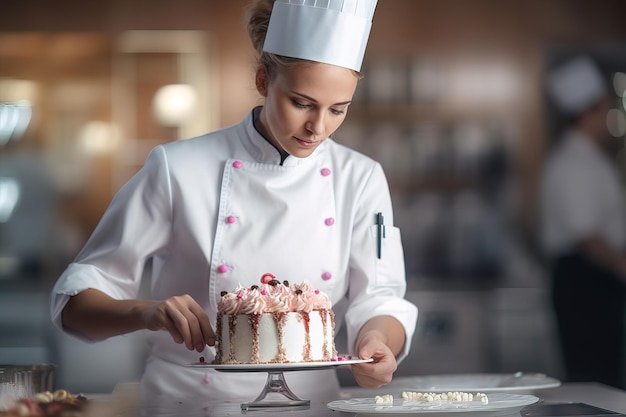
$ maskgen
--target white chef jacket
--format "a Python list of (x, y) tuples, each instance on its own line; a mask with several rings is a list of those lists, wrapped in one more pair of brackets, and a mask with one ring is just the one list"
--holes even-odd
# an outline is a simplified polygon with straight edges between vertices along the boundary
[(598, 234), (617, 248), (626, 248), (626, 214), (622, 188), (616, 166), (601, 149), (577, 131), (569, 130), (550, 156), (546, 165), (541, 186), (541, 219), (542, 223), (541, 234), (542, 243), (547, 254), (556, 257), (571, 254), (581, 239), (590, 234)]
[[(145, 262), (152, 257), (153, 266), (149, 298), (162, 299), (188, 293), (203, 307), (215, 329), (218, 302), (222, 291), (231, 291), (239, 284), (246, 286), (258, 284), (263, 273), (272, 273), (281, 281), (299, 282), (306, 280), (330, 296), (336, 316), (336, 329), (345, 320), (349, 346), (353, 348), (358, 329), (373, 316), (393, 315), (404, 327), (408, 340), (400, 357), (404, 358), (408, 352), (417, 317), (417, 307), (403, 299), (406, 284), (400, 232), (393, 224), (393, 215), (388, 186), (381, 166), (369, 158), (327, 138), (308, 158), (287, 157), (281, 165), (279, 152), (254, 128), (252, 111), (239, 124), (198, 137), (157, 146), (149, 155), (144, 166), (116, 195), (86, 245), (58, 280), (51, 294), (51, 313), (54, 323), (62, 329), (61, 312), (69, 297), (89, 288), (97, 289), (117, 299), (137, 298)], [(175, 343), (167, 331), (148, 332), (149, 355), (141, 385), (146, 393), (179, 397), (197, 396), (251, 400), (259, 393), (267, 375), (262, 373), (224, 373), (181, 366), (198, 361), (201, 354), (209, 362), (213, 360), (215, 350), (208, 346), (202, 354)], [(336, 379), (326, 371), (288, 372), (285, 376), (293, 391), (313, 399), (319, 391), (337, 390)], [(377, 230), (375, 219), (378, 212), (384, 214), (385, 226), (381, 259), (377, 255)], [(206, 373), (210, 380), (202, 383)]]

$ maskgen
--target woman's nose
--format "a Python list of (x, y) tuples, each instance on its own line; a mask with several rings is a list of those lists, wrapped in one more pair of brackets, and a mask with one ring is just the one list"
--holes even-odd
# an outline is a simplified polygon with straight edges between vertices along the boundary
[(306, 124), (305, 126), (307, 130), (308, 131), (316, 135), (320, 135), (323, 134), (324, 130), (324, 123), (323, 116), (320, 114), (314, 114), (309, 120)]

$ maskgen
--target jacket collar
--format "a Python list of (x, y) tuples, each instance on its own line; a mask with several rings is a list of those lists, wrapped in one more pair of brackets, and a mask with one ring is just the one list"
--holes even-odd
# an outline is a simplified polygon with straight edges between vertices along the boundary
[[(254, 160), (261, 163), (281, 165), (281, 156), (278, 150), (258, 131), (254, 125), (254, 116), (261, 110), (261, 106), (257, 106), (250, 111), (244, 120), (243, 124), (246, 134), (242, 142), (244, 147)], [(284, 166), (296, 166), (308, 163), (314, 160), (326, 151), (328, 139), (327, 139), (315, 149), (311, 155), (305, 158), (301, 158), (290, 155), (286, 157), (282, 164)]]

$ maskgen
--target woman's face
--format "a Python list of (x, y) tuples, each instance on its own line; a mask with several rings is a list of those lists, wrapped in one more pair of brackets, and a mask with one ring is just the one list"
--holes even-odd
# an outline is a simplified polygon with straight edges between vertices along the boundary
[(344, 120), (358, 82), (358, 77), (352, 70), (337, 66), (319, 63), (306, 63), (280, 72), (270, 81), (263, 66), (257, 70), (256, 84), (259, 92), (266, 100), (260, 115), (260, 120), (263, 133), (273, 145), (291, 155), (302, 158), (307, 157), (329, 136), (339, 127)]

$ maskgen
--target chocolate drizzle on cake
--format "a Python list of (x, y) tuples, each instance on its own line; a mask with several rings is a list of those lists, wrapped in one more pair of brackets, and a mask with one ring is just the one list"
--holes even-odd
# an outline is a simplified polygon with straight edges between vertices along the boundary
[(259, 326), (261, 315), (257, 314), (249, 314), (248, 319), (252, 333), (252, 352), (251, 363), (259, 363), (260, 360), (259, 355), (260, 350), (259, 347)]
[(237, 315), (228, 315), (229, 323), (229, 356), (228, 361), (231, 363), (236, 363), (236, 348), (235, 350), (236, 342), (236, 331), (235, 333), (237, 322)]
[[(214, 359), (214, 363), (222, 363), (223, 357), (222, 359), (223, 349), (221, 339), (221, 337), (216, 337), (215, 346), (216, 354)], [(216, 331), (216, 335), (221, 335), (223, 330), (222, 319), (224, 315), (223, 313), (217, 313)]]
[(321, 318), (324, 331), (324, 335), (323, 348), (322, 354), (324, 355), (324, 360), (328, 361), (329, 360), (337, 355), (334, 344), (331, 338), (332, 347), (332, 351), (329, 355), (329, 346), (328, 323), (328, 317), (330, 320), (330, 326), (331, 324), (330, 333), (330, 337), (332, 338), (335, 332), (335, 321), (334, 312), (331, 310), (321, 310), (320, 313)]

